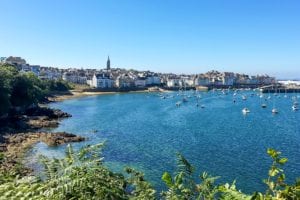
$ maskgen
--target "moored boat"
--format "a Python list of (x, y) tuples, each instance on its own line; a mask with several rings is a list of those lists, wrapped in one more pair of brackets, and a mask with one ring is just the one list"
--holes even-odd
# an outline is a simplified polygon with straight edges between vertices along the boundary
[(275, 108), (273, 108), (272, 111), (273, 114), (278, 114), (278, 110)]
[(244, 108), (243, 110), (242, 108), (242, 113), (245, 114), (250, 113), (250, 110), (248, 108)]

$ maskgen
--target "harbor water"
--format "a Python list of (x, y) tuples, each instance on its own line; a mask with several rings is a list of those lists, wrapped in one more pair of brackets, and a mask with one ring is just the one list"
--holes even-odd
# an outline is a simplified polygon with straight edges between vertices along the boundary
[[(181, 152), (196, 169), (195, 180), (201, 172), (205, 171), (214, 176), (221, 176), (219, 183), (232, 182), (236, 179), (238, 189), (248, 193), (265, 190), (263, 179), (268, 177), (268, 169), (271, 164), (271, 160), (266, 153), (267, 148), (274, 148), (290, 159), (284, 167), (288, 182), (293, 182), (300, 174), (300, 111), (292, 111), (292, 97), (300, 94), (290, 93), (285, 97), (283, 93), (278, 96), (273, 94), (261, 96), (254, 91), (239, 91), (235, 96), (233, 91), (224, 92), (216, 91), (197, 93), (189, 90), (186, 94), (187, 102), (182, 102), (183, 97), (176, 92), (162, 93), (132, 93), (92, 96), (58, 102), (50, 104), (51, 107), (60, 109), (73, 115), (72, 117), (61, 121), (61, 125), (52, 131), (64, 131), (80, 135), (88, 138), (86, 142), (72, 144), (76, 150), (85, 144), (93, 144), (106, 141), (106, 146), (103, 151), (106, 165), (117, 172), (121, 172), (125, 166), (130, 166), (145, 173), (146, 179), (150, 181), (156, 189), (161, 190), (165, 188), (160, 178), (165, 170), (173, 173), (176, 169), (176, 153)], [(64, 154), (65, 145), (57, 147), (49, 147), (42, 143), (38, 143), (29, 153), (29, 165), (34, 165), (38, 154), (60, 157)], [(278, 114), (271, 114), (273, 106), (278, 110)], [(246, 114), (242, 113), (243, 108), (247, 108), (251, 111)], [(262, 103), (267, 104), (266, 108), (261, 107)], [(247, 96), (246, 100), (242, 100), (242, 95)], [(176, 102), (181, 102), (180, 106), (176, 106)]]

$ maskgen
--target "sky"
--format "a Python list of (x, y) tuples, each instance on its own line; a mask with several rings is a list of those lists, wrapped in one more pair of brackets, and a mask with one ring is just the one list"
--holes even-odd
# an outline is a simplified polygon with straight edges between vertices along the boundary
[(131, 68), (141, 70), (149, 70), (157, 72), (191, 73), (203, 73), (210, 70), (229, 71), (251, 74), (268, 74), (281, 78), (300, 78), (300, 0), (290, 0), (80, 0), (0, 0), (0, 56), (22, 56), (29, 64), (39, 64), (43, 66), (90, 68), (104, 68), (109, 54), (112, 67)]

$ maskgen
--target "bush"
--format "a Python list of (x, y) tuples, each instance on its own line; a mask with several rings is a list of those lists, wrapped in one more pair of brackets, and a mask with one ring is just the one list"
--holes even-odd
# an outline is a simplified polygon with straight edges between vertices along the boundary
[[(134, 199), (138, 200), (141, 199), (150, 200), (155, 199), (178, 200), (188, 200), (192, 199), (207, 200), (213, 200), (217, 199), (230, 200), (234, 199), (239, 200), (281, 200), (285, 199), (289, 200), (300, 199), (300, 182), (298, 181), (293, 185), (289, 185), (285, 183), (285, 176), (281, 167), (287, 162), (287, 158), (281, 157), (281, 153), (272, 149), (268, 149), (268, 153), (273, 161), (269, 172), (269, 176), (265, 181), (269, 189), (264, 193), (245, 194), (236, 189), (235, 182), (216, 185), (215, 180), (219, 177), (212, 177), (205, 172), (200, 176), (200, 180), (197, 184), (192, 177), (194, 170), (193, 166), (180, 154), (177, 154), (178, 170), (173, 178), (167, 171), (163, 174), (162, 179), (169, 190), (161, 192), (161, 197), (155, 195), (155, 191), (145, 179), (143, 174), (127, 167), (126, 171), (129, 176), (128, 178), (121, 174), (114, 173), (104, 166), (101, 151), (103, 143), (95, 145), (83, 147), (79, 152), (73, 151), (72, 146), (68, 144), (65, 157), (61, 159), (41, 157), (44, 168), (42, 177), (18, 177), (6, 179), (8, 181), (0, 183), (0, 199)], [(3, 180), (5, 176), (0, 172), (0, 180)]]

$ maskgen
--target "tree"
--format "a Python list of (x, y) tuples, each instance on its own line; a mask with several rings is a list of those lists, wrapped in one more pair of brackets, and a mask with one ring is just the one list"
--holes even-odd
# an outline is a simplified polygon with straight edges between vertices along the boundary
[(0, 65), (0, 117), (8, 113), (9, 109), (11, 105), (10, 101), (11, 89), (11, 83), (13, 82), (14, 78), (14, 76), (18, 74), (18, 72), (13, 66), (9, 65)]
[(13, 106), (18, 107), (26, 107), (30, 105), (35, 104), (40, 100), (43, 98), (43, 91), (38, 86), (34, 84), (36, 80), (33, 80), (32, 76), (30, 75), (24, 74), (20, 74), (16, 76), (14, 81), (12, 85), (12, 91), (10, 101)]

